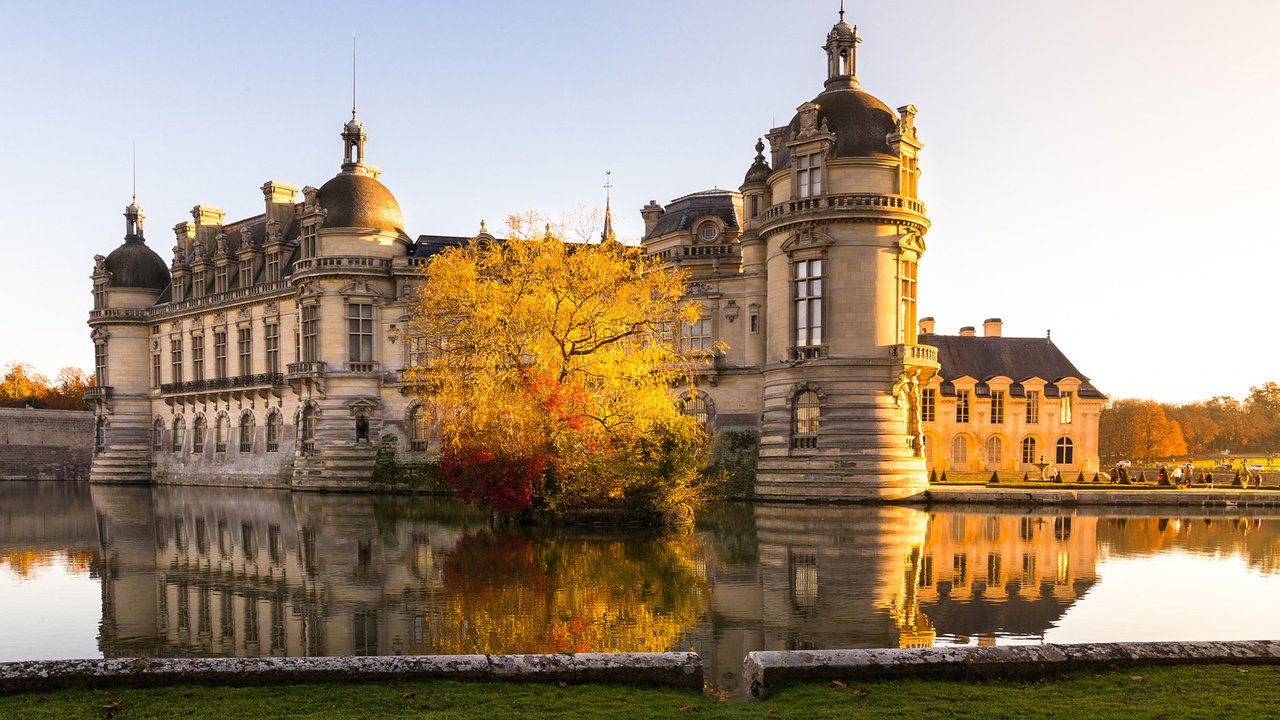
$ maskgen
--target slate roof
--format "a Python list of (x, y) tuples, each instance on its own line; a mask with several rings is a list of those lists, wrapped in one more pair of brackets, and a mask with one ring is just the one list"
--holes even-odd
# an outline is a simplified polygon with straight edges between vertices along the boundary
[(1059, 348), (1046, 338), (994, 337), (937, 335), (919, 335), (918, 342), (938, 348), (940, 369), (939, 375), (943, 380), (939, 393), (945, 396), (955, 395), (953, 380), (966, 375), (979, 381), (974, 393), (979, 397), (989, 396), (986, 381), (998, 376), (1008, 377), (1014, 381), (1008, 393), (1012, 397), (1025, 397), (1021, 382), (1037, 376), (1047, 382), (1043, 392), (1046, 397), (1058, 397), (1059, 392), (1056, 381), (1072, 376), (1082, 382), (1076, 394), (1082, 398), (1094, 398), (1101, 399), (1105, 397), (1066, 357)]
[[(811, 101), (820, 106), (817, 114), (819, 126), (825, 121), (830, 132), (835, 135), (835, 146), (830, 157), (836, 158), (857, 157), (896, 157), (887, 139), (888, 135), (896, 132), (898, 128), (897, 116), (883, 102), (866, 92), (851, 88), (836, 88), (823, 92)], [(797, 113), (785, 128), (776, 167), (784, 167), (789, 163), (790, 151), (786, 144), (799, 134), (801, 114)]]
[(664, 212), (646, 238), (655, 237), (678, 231), (686, 231), (692, 229), (694, 223), (705, 217), (711, 216), (720, 219), (726, 228), (738, 228), (739, 224), (734, 200), (737, 193), (727, 190), (709, 190), (695, 193), (675, 199), (664, 208)]

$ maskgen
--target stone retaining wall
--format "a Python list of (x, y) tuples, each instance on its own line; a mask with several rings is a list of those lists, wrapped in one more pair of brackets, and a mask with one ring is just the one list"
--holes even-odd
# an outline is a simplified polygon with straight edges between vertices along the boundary
[(496, 681), (579, 682), (672, 686), (694, 689), (703, 688), (702, 659), (695, 653), (583, 653), (575, 654), (517, 655), (478, 655), (276, 658), (142, 659), (80, 660), (0, 663), (0, 693), (52, 690), (70, 687), (150, 687), (181, 684), (232, 685), (318, 683), (398, 679), (467, 679)]
[(1144, 643), (1053, 644), (987, 647), (964, 646), (911, 649), (820, 650), (814, 651), (759, 651), (749, 653), (744, 663), (744, 680), (754, 698), (771, 688), (788, 681), (910, 677), (954, 679), (999, 678), (1035, 678), (1075, 670), (1154, 665), (1228, 663), (1233, 664), (1280, 664), (1280, 641), (1243, 641), (1239, 642), (1166, 642)]
[(86, 480), (92, 458), (94, 417), (91, 412), (16, 408), (0, 408), (0, 480)]

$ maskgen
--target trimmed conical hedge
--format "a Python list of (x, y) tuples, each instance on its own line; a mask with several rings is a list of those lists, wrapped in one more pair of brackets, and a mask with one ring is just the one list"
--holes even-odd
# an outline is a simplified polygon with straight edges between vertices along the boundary
[(989, 484), (999, 484), (999, 479), (997, 471), (993, 471), (989, 480)]

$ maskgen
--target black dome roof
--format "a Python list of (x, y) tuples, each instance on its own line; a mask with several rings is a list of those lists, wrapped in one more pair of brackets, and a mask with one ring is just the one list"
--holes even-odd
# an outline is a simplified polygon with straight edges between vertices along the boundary
[[(829, 131), (836, 136), (835, 146), (831, 156), (837, 158), (886, 156), (895, 157), (886, 137), (898, 130), (897, 116), (889, 107), (873, 96), (861, 90), (848, 87), (840, 87), (828, 90), (815, 97), (812, 102), (818, 105), (818, 126), (826, 122)], [(779, 155), (779, 166), (786, 164), (789, 159), (789, 151), (784, 144), (793, 139), (800, 130), (800, 117), (798, 113), (791, 121), (784, 132), (783, 147)]]
[(110, 287), (142, 288), (160, 291), (169, 286), (171, 279), (169, 270), (164, 261), (140, 239), (130, 238), (106, 257), (104, 264), (107, 271), (111, 273)]
[(328, 181), (319, 189), (317, 197), (320, 205), (326, 210), (325, 228), (372, 228), (377, 230), (404, 233), (402, 213), (397, 201), (388, 189), (372, 176), (357, 172), (343, 172)]

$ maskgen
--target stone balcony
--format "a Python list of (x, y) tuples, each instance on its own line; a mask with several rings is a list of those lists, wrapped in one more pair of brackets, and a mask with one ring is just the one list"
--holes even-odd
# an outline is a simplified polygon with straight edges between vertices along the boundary
[(890, 357), (902, 359), (904, 365), (916, 367), (930, 368), (935, 371), (939, 369), (938, 349), (932, 346), (917, 344), (899, 344), (890, 347)]
[(289, 363), (287, 366), (287, 374), (286, 379), (290, 381), (298, 379), (323, 377), (325, 374), (326, 363), (322, 361), (306, 361), (302, 362)]
[(768, 207), (760, 217), (765, 227), (781, 225), (793, 220), (810, 220), (829, 215), (862, 215), (909, 222), (919, 226), (921, 230), (928, 228), (925, 204), (917, 199), (893, 194), (833, 194), (786, 201)]
[(110, 386), (93, 386), (84, 388), (83, 396), (86, 403), (102, 400), (109, 400), (113, 394), (113, 388)]
[(295, 281), (302, 277), (329, 273), (375, 275), (381, 276), (389, 273), (392, 267), (392, 259), (363, 256), (324, 256), (297, 260), (293, 264), (291, 278)]
[(203, 393), (232, 390), (241, 390), (276, 387), (284, 384), (284, 376), (279, 373), (263, 373), (217, 378), (211, 378), (174, 383), (167, 383), (160, 386), (160, 395), (169, 395)]

